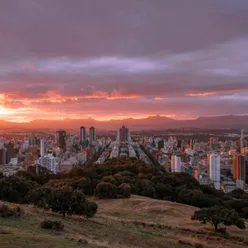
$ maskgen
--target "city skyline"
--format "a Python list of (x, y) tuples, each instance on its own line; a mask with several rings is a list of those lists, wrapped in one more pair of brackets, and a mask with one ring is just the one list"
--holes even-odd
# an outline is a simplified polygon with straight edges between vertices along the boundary
[(235, 114), (247, 114), (248, 90), (248, 52), (246, 48), (248, 44), (248, 0), (242, 0), (193, 0), (189, 1), (169, 0), (125, 0), (108, 0), (102, 1), (86, 0), (73, 2), (58, 0), (53, 1), (33, 0), (14, 1), (2, 0), (0, 4), (0, 119), (16, 122), (26, 122), (36, 119), (91, 118), (102, 121), (111, 119), (140, 118), (157, 115), (165, 116), (176, 119), (194, 119), (200, 116), (211, 116)]

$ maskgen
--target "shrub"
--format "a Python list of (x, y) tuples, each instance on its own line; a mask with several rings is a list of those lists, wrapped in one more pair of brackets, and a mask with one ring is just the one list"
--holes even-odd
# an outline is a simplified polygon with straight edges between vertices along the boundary
[(244, 207), (246, 208), (243, 208), (240, 214), (241, 217), (245, 219), (248, 219), (248, 207)]
[(123, 178), (121, 174), (119, 173), (114, 174), (113, 176), (118, 183), (121, 184), (123, 182)]
[(33, 188), (35, 189), (29, 191), (26, 196), (25, 201), (28, 203), (32, 203), (36, 206), (38, 207), (47, 209), (48, 207), (49, 200), (49, 196), (51, 195), (54, 188), (46, 186), (42, 186), (44, 187)]
[(140, 195), (153, 198), (154, 196), (155, 198), (156, 194), (153, 182), (147, 179), (143, 179), (139, 180), (136, 180), (136, 185), (139, 189), (140, 193)]
[(12, 208), (5, 204), (1, 204), (0, 207), (0, 217), (4, 218), (9, 217), (20, 217), (23, 213), (23, 211), (19, 206)]
[(40, 226), (41, 228), (46, 229), (53, 229), (59, 231), (64, 230), (64, 225), (60, 222), (62, 221), (56, 221), (45, 219), (42, 222), (41, 220)]
[(117, 187), (114, 185), (110, 183), (109, 183), (102, 182), (98, 184), (95, 191), (95, 195), (100, 198), (117, 198)]
[(39, 185), (35, 182), (28, 180), (22, 177), (10, 176), (12, 177), (8, 177), (0, 179), (0, 199), (11, 202), (20, 203), (24, 203), (25, 201), (25, 197), (29, 190), (33, 189)]
[(114, 185), (118, 185), (118, 183), (114, 177), (112, 176), (104, 176), (102, 179), (102, 181), (110, 183)]
[[(27, 170), (27, 172), (29, 172), (36, 176), (37, 180), (36, 180), (39, 184), (43, 184), (42, 185), (46, 183), (50, 180), (55, 178), (55, 176), (52, 171), (51, 171), (45, 167), (43, 166), (37, 166), (37, 169), (36, 166), (29, 166)], [(36, 168), (38, 171), (38, 175), (36, 175)]]
[(248, 205), (248, 200), (242, 200), (238, 199), (240, 200), (234, 200), (226, 201), (224, 202), (224, 206), (228, 208), (232, 208), (236, 210), (239, 213), (241, 213), (243, 209), (247, 207)]
[(69, 171), (68, 176), (70, 178), (78, 177), (83, 175), (84, 171), (84, 168), (82, 167), (76, 166), (78, 167), (74, 167)]
[(172, 199), (172, 197), (174, 194), (173, 188), (169, 185), (168, 185), (161, 183), (157, 183), (155, 186), (156, 195), (161, 199)]
[(234, 190), (229, 193), (228, 192), (228, 196), (231, 196), (232, 198), (241, 199), (248, 199), (248, 194), (244, 191), (240, 189), (236, 189)]
[(15, 176), (20, 177), (22, 177), (28, 180), (29, 180), (33, 181), (38, 182), (38, 177), (34, 174), (29, 171), (18, 171), (15, 175)]
[(76, 189), (80, 189), (81, 190), (87, 195), (93, 195), (94, 190), (92, 186), (92, 180), (90, 178), (86, 178), (84, 177), (76, 181), (74, 185), (76, 186)]
[(131, 195), (131, 188), (129, 184), (124, 183), (122, 184), (118, 187), (118, 195), (124, 198), (129, 198)]

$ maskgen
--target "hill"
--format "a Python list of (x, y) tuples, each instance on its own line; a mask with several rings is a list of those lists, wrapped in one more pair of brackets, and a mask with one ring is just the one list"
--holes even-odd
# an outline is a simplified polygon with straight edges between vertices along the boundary
[[(229, 238), (224, 238), (213, 233), (211, 227), (207, 225), (202, 225), (190, 219), (196, 208), (181, 204), (132, 195), (130, 199), (99, 200), (94, 198), (93, 200), (98, 204), (98, 211), (95, 217), (89, 220), (77, 217), (63, 217), (50, 212), (35, 208), (30, 205), (21, 205), (25, 212), (25, 216), (18, 219), (8, 219), (0, 218), (0, 248), (12, 248), (27, 247), (38, 248), (87, 247), (85, 248), (102, 247), (117, 248), (136, 247), (149, 248), (147, 247), (170, 248), (193, 248), (191, 247), (214, 248), (222, 247), (229, 248), (241, 248), (246, 247), (241, 239), (248, 236), (248, 230), (242, 231), (232, 227), (228, 227), (227, 230), (230, 234)], [(43, 217), (62, 221), (65, 226), (65, 230), (60, 232), (43, 230), (38, 226)], [(78, 243), (78, 239), (87, 240), (88, 244)]]
[(131, 118), (120, 120), (98, 121), (90, 118), (88, 119), (74, 119), (52, 120), (34, 120), (30, 122), (24, 123), (16, 123), (4, 121), (0, 120), (0, 130), (6, 131), (15, 129), (17, 131), (37, 130), (42, 129), (57, 129), (61, 128), (66, 129), (78, 129), (82, 125), (86, 127), (94, 126), (99, 130), (115, 130), (122, 125), (126, 125), (132, 130), (163, 130), (167, 129), (188, 128), (230, 128), (246, 128), (248, 125), (248, 116), (232, 116), (200, 117), (196, 119), (192, 120), (177, 120), (162, 116), (151, 116), (146, 118), (140, 119), (135, 119)]

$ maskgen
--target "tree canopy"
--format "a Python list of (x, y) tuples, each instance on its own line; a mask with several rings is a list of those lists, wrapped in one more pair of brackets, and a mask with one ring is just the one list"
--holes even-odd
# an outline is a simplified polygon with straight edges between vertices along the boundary
[(210, 208), (203, 208), (195, 212), (191, 219), (193, 220), (197, 220), (204, 224), (209, 223), (215, 228), (215, 231), (218, 231), (218, 227), (221, 223), (227, 226), (235, 226), (241, 229), (245, 229), (245, 225), (244, 220), (240, 218), (239, 214), (233, 209), (229, 209), (222, 206), (214, 206)]

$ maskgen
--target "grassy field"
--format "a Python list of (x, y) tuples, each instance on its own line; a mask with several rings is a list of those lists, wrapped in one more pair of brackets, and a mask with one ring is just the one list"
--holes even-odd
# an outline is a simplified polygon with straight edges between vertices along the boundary
[[(230, 234), (229, 239), (214, 235), (210, 226), (192, 222), (190, 218), (196, 209), (193, 207), (175, 203), (136, 196), (133, 196), (129, 199), (105, 200), (95, 200), (99, 207), (97, 215), (93, 218), (88, 220), (78, 217), (64, 217), (29, 206), (22, 206), (26, 214), (19, 219), (6, 219), (0, 218), (0, 248), (42, 248), (83, 247), (87, 248), (100, 247), (124, 247), (139, 247), (146, 248), (150, 247), (165, 248), (190, 248), (195, 247), (212, 248), (222, 247), (239, 248), (247, 247), (241, 239), (248, 236), (247, 230), (240, 230), (236, 228), (227, 228)], [(60, 232), (40, 229), (39, 224), (43, 218), (62, 221), (65, 226), (65, 230)], [(88, 244), (77, 242), (80, 240), (87, 240)]]

